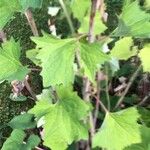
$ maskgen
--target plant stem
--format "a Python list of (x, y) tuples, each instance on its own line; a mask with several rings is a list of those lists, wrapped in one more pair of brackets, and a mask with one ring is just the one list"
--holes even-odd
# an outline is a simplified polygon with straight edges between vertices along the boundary
[(59, 0), (59, 2), (64, 12), (69, 25), (71, 31), (73, 35), (74, 33), (75, 35), (75, 32), (74, 27), (69, 14), (68, 13), (67, 9), (63, 0)]
[(39, 68), (28, 68), (32, 71), (40, 72), (42, 70)]
[(36, 150), (45, 150), (39, 147), (35, 147)]
[[(107, 109), (110, 111), (110, 97), (109, 97), (109, 86), (108, 86), (108, 82), (106, 81), (106, 84), (107, 84), (106, 86), (106, 99), (107, 99)], [(106, 79), (107, 80), (107, 79)]]
[(6, 36), (3, 30), (0, 30), (0, 40), (1, 38), (2, 42), (6, 42), (7, 38), (6, 40)]
[(96, 105), (94, 114), (94, 118), (93, 123), (94, 121), (94, 126), (96, 129), (96, 124), (99, 110), (100, 102), (99, 104), (100, 96), (100, 90), (101, 92), (100, 85), (100, 71), (98, 71), (97, 76), (97, 86), (96, 99)]
[[(90, 82), (87, 77), (83, 77), (83, 86), (82, 91), (83, 99), (86, 101), (90, 102)], [(92, 141), (92, 137), (94, 136), (95, 130), (93, 120), (93, 116), (91, 111), (89, 114), (89, 121), (90, 127), (89, 136), (89, 140), (87, 144), (87, 149), (85, 150), (90, 150), (91, 149)]]
[(97, 116), (98, 118), (99, 106), (100, 106), (105, 113), (108, 113), (109, 111), (107, 107), (106, 109), (106, 107), (102, 102), (100, 97), (100, 93), (102, 89), (100, 87), (100, 81), (106, 80), (106, 78), (103, 72), (99, 71), (98, 70), (97, 77), (97, 90), (96, 95), (92, 95), (96, 100), (96, 105), (94, 119), (94, 124), (96, 127)]
[(24, 84), (26, 88), (33, 98), (35, 100), (37, 100), (36, 95), (32, 90), (29, 83), (28, 84), (28, 80), (29, 76), (27, 75), (24, 81)]
[(148, 95), (146, 95), (143, 99), (138, 105), (138, 106), (142, 106), (148, 99), (150, 97), (150, 93), (149, 91)]
[(106, 114), (107, 113), (109, 112), (107, 108), (105, 106), (97, 97), (98, 96), (93, 96), (99, 104)]
[[(89, 43), (93, 43), (94, 41), (94, 20), (96, 12), (97, 6), (97, 0), (92, 0), (91, 11), (90, 15), (89, 28), (88, 39)], [(93, 121), (94, 121), (93, 118), (93, 116), (91, 112), (90, 114), (91, 129), (90, 133), (91, 131), (91, 141), (92, 139), (92, 138), (95, 132), (95, 129)], [(90, 81), (88, 79), (85, 81), (85, 85), (87, 85), (87, 92), (88, 90), (90, 85)], [(89, 99), (89, 95), (85, 95), (85, 97)]]
[(28, 21), (28, 25), (29, 24), (31, 29), (34, 36), (39, 36), (36, 24), (32, 13), (30, 9), (28, 9), (25, 11), (25, 15)]
[(108, 73), (109, 75), (108, 71), (108, 67), (106, 63), (105, 67), (105, 71), (107, 75), (105, 82), (106, 82), (106, 86), (105, 90), (106, 94), (107, 106), (107, 108), (110, 112), (110, 102), (109, 91), (109, 87), (108, 83), (109, 85), (108, 81), (109, 83), (108, 78)]
[(97, 96), (96, 101), (96, 105), (95, 109), (93, 123), (94, 121), (94, 126), (96, 129), (96, 124), (99, 110), (99, 105), (100, 105), (99, 101), (100, 99), (100, 95), (99, 97), (100, 92), (101, 91), (97, 90), (97, 94), (96, 98)]
[(92, 0), (92, 3), (90, 17), (89, 28), (89, 32), (88, 39), (89, 43), (93, 43), (94, 41), (94, 37), (95, 39), (94, 34), (94, 19), (96, 14), (97, 4), (97, 0)]
[[(90, 94), (91, 96), (90, 91), (90, 82), (87, 77), (83, 77), (83, 87), (82, 92), (83, 98), (84, 100), (89, 102), (90, 100)], [(95, 129), (93, 123), (93, 116), (91, 112), (89, 115), (90, 122), (91, 132), (92, 137), (95, 132)]]
[(141, 69), (142, 66), (140, 65), (134, 73), (130, 79), (129, 83), (128, 83), (126, 88), (124, 92), (118, 101), (115, 107), (114, 108), (114, 109), (118, 108), (123, 101), (131, 86), (136, 78), (138, 74)]
[(77, 39), (78, 41), (83, 38), (88, 36), (86, 35), (88, 34), (83, 34), (77, 37)]
[[(89, 27), (88, 39), (89, 43), (93, 43), (94, 41), (94, 20), (96, 12), (97, 0), (92, 0), (91, 12), (90, 16)], [(91, 96), (90, 89), (90, 82), (87, 77), (83, 77), (83, 90), (82, 88), (83, 99), (89, 102), (90, 102), (90, 94)], [(93, 115), (91, 111), (89, 114), (89, 117), (90, 128), (89, 135), (89, 140), (87, 144), (87, 150), (90, 150), (92, 146), (92, 139), (94, 135), (95, 131), (94, 121), (93, 119)]]

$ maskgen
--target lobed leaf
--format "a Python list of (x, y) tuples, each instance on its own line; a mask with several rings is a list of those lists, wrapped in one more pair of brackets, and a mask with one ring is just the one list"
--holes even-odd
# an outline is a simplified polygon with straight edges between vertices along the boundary
[(91, 1), (89, 0), (74, 0), (71, 5), (71, 7), (74, 17), (77, 18), (81, 23), (83, 20), (83, 19), (87, 13), (91, 6)]
[(38, 101), (34, 108), (29, 111), (31, 113), (35, 114), (35, 116), (39, 118), (43, 116), (44, 116), (45, 123), (43, 127), (44, 129), (44, 135), (43, 139), (44, 141), (44, 145), (54, 150), (65, 150), (69, 144), (70, 145), (73, 141), (77, 141), (81, 139), (87, 139), (88, 135), (88, 129), (84, 123), (83, 124), (83, 119), (85, 119), (88, 114), (88, 112), (90, 108), (88, 104), (87, 104), (78, 97), (77, 94), (68, 89), (68, 88), (60, 86), (59, 88), (58, 86), (56, 91), (58, 100), (55, 104), (51, 104), (46, 101)]
[(33, 134), (28, 138), (27, 142), (24, 142), (24, 140), (25, 136), (26, 136), (24, 131), (17, 129), (15, 129), (11, 134), (11, 136), (7, 139), (3, 145), (2, 150), (31, 150), (35, 148), (40, 142), (40, 138), (37, 136)]
[(14, 39), (10, 39), (12, 40), (6, 42), (2, 44), (2, 48), (0, 48), (0, 68), (1, 72), (0, 77), (0, 81), (6, 80), (10, 81), (15, 80), (23, 80), (28, 72), (29, 72), (27, 68), (27, 67), (22, 66), (22, 65), (19, 60), (20, 54), (20, 48), (19, 44), (14, 41)]
[(137, 122), (138, 119), (140, 115), (138, 113), (137, 109), (133, 107), (117, 112), (113, 113), (107, 113), (105, 117), (104, 121), (101, 127), (94, 137), (93, 140), (93, 147), (99, 147), (106, 148), (109, 150), (122, 150), (126, 147), (132, 144), (143, 142), (142, 141), (140, 133), (140, 126)]
[(140, 52), (138, 56), (139, 56), (142, 62), (143, 68), (145, 72), (150, 72), (150, 57), (149, 59), (150, 53), (150, 45), (148, 45), (144, 47)]
[(149, 141), (150, 137), (150, 128), (144, 127), (142, 127), (140, 131), (141, 133), (142, 142), (140, 143), (133, 144), (125, 148), (124, 150), (150, 150), (150, 139)]
[(40, 142), (41, 141), (39, 137), (37, 135), (31, 134), (33, 135), (29, 135), (31, 136), (29, 137), (25, 146), (25, 149), (23, 150), (31, 150), (35, 148)]
[(75, 58), (75, 54), (78, 53), (79, 55), (79, 63), (81, 63), (81, 67), (84, 71), (84, 75), (88, 77), (93, 83), (95, 79), (96, 70), (97, 72), (98, 65), (101, 65), (105, 61), (109, 59), (109, 57), (100, 50), (101, 46), (97, 43), (93, 44), (89, 44), (85, 42), (81, 42), (76, 39), (58, 39), (46, 34), (45, 33), (43, 37), (33, 37), (32, 39), (37, 45), (37, 46), (36, 50), (30, 50), (27, 54), (31, 60), (38, 64), (42, 67), (41, 76), (43, 77), (43, 81), (44, 87), (54, 86), (57, 85), (61, 84), (68, 85), (74, 82), (74, 69), (73, 69)]
[(12, 18), (13, 18), (14, 13), (17, 12), (23, 12), (27, 10), (27, 9), (31, 7), (34, 8), (41, 8), (43, 0), (0, 0), (0, 30), (3, 29), (7, 22)]
[(37, 8), (41, 8), (42, 6), (42, 4), (43, 0), (20, 0), (20, 3), (22, 7), (22, 10), (25, 11), (29, 8), (35, 8), (33, 9)]
[(38, 59), (41, 61), (41, 65), (42, 69), (41, 76), (43, 77), (43, 81), (44, 87), (53, 86), (57, 84), (61, 84), (62, 83), (66, 85), (72, 83), (73, 83), (74, 77), (73, 67), (75, 54), (75, 41), (74, 43), (73, 39), (67, 39), (63, 40), (54, 38), (52, 36), (44, 34), (44, 36), (42, 37), (33, 37), (32, 40), (37, 44), (37, 48), (39, 48), (39, 51), (36, 57)]
[(34, 115), (32, 114), (26, 114), (28, 113), (20, 115), (19, 116), (15, 116), (8, 124), (11, 128), (16, 129), (25, 129), (34, 128), (36, 126), (36, 122), (34, 120)]
[(112, 56), (118, 59), (125, 60), (129, 59), (130, 57), (136, 55), (137, 51), (136, 53), (136, 49), (132, 49), (131, 51), (131, 46), (133, 45), (133, 41), (131, 37), (126, 37), (124, 38), (123, 38), (116, 42), (114, 47), (111, 52), (111, 56)]
[(124, 6), (123, 9), (121, 16), (119, 18), (119, 24), (117, 28), (115, 30), (113, 34), (115, 36), (131, 36), (135, 37), (146, 38), (150, 37), (150, 29), (149, 31), (150, 25), (150, 14), (148, 13), (147, 13), (141, 9), (138, 3), (138, 1), (130, 2), (132, 1), (127, 1)]
[(14, 12), (22, 10), (21, 9), (21, 5), (19, 4), (19, 0), (10, 0), (12, 1), (8, 0), (0, 0), (0, 30), (4, 27), (7, 22), (13, 17), (14, 13)]
[[(97, 12), (94, 19), (94, 31), (93, 31), (95, 35), (103, 33), (107, 28), (102, 21), (101, 17), (100, 12)], [(90, 14), (88, 13), (83, 19), (83, 20), (80, 27), (78, 31), (80, 33), (88, 33), (89, 31), (89, 24)]]
[(11, 136), (7, 139), (3, 145), (2, 150), (12, 150), (12, 148), (16, 150), (21, 150), (21, 149), (23, 145), (23, 141), (25, 137), (25, 135), (24, 131), (16, 129), (11, 133)]
[(80, 60), (81, 66), (83, 69), (85, 77), (86, 75), (93, 83), (95, 80), (95, 76), (96, 72), (100, 66), (98, 66), (102, 64), (110, 58), (99, 49), (101, 48), (99, 44), (89, 44), (85, 42), (86, 43), (82, 42), (80, 44)]

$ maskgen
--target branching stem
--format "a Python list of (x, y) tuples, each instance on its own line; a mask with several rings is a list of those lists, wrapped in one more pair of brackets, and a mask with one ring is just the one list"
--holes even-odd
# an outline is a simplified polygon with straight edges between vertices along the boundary
[[(92, 0), (91, 12), (90, 15), (89, 28), (88, 39), (89, 43), (93, 43), (94, 41), (94, 20), (97, 8), (97, 0)], [(91, 96), (90, 89), (90, 82), (87, 77), (83, 77), (83, 88), (82, 92), (84, 100), (86, 100), (90, 102), (90, 94)], [(92, 146), (92, 139), (94, 135), (95, 131), (94, 121), (92, 112), (90, 112), (89, 117), (90, 128), (89, 135), (90, 133), (89, 140), (87, 146), (87, 150), (90, 150)]]
[(107, 109), (103, 103), (96, 97), (98, 96), (93, 96), (99, 104), (104, 111), (105, 113), (109, 113), (108, 109)]
[(149, 91), (148, 95), (146, 95), (143, 99), (138, 105), (138, 106), (142, 106), (146, 101), (147, 103), (147, 99), (148, 100), (150, 96), (150, 92)]
[(132, 85), (138, 74), (141, 69), (142, 66), (140, 65), (130, 79), (129, 83), (128, 83), (126, 88), (124, 92), (118, 101), (115, 107), (114, 108), (114, 109), (118, 108), (123, 101), (130, 88)]

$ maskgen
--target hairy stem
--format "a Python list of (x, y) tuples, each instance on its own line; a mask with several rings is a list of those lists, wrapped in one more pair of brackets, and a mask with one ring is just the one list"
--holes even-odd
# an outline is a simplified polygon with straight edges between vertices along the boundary
[[(89, 82), (88, 78), (84, 77), (83, 80), (83, 87), (82, 92), (83, 98), (84, 100), (89, 102), (90, 100), (90, 94), (91, 96), (90, 89), (90, 80)], [(95, 129), (93, 125), (93, 116), (91, 112), (89, 115), (90, 123), (91, 131), (91, 135), (93, 135), (95, 131)]]
[(147, 103), (147, 99), (148, 100), (150, 96), (150, 92), (149, 91), (148, 95), (146, 95), (143, 99), (138, 105), (138, 106), (142, 106), (146, 101)]
[[(89, 43), (93, 43), (94, 41), (94, 20), (96, 12), (97, 6), (97, 0), (92, 0), (91, 12), (90, 15), (89, 28), (88, 39)], [(89, 117), (90, 128), (89, 135), (89, 140), (87, 146), (87, 150), (90, 150), (92, 146), (92, 139), (94, 135), (95, 131), (94, 120), (93, 121), (93, 116), (92, 112), (90, 112)], [(90, 94), (91, 96), (90, 89), (90, 80), (89, 82), (88, 78), (84, 77), (83, 80), (83, 88), (82, 92), (83, 96), (83, 99), (89, 101), (90, 103)]]
[(92, 3), (90, 17), (89, 28), (89, 32), (88, 39), (89, 43), (95, 42), (94, 41), (94, 37), (95, 39), (94, 34), (94, 19), (96, 14), (97, 4), (97, 0), (92, 0)]
[(98, 96), (93, 96), (99, 104), (104, 112), (107, 113), (109, 112), (107, 108), (105, 106), (97, 97)]
[(25, 15), (27, 19), (28, 23), (29, 24), (31, 29), (34, 36), (39, 36), (39, 35), (35, 21), (32, 13), (30, 9), (28, 9), (25, 11)]
[(128, 83), (126, 88), (124, 92), (118, 101), (115, 107), (114, 108), (114, 109), (118, 108), (123, 101), (131, 86), (136, 78), (138, 74), (141, 69), (142, 66), (140, 65), (130, 79), (129, 83)]
[(101, 91), (100, 86), (100, 79), (99, 81), (100, 77), (100, 71), (98, 71), (97, 76), (97, 85), (96, 98), (96, 104), (95, 109), (93, 123), (94, 121), (94, 126), (96, 129), (96, 124), (99, 110), (99, 108), (100, 102), (99, 104), (100, 96), (100, 89)]
[(96, 129), (96, 124), (99, 110), (100, 102), (99, 104), (100, 95), (99, 97), (99, 92), (97, 90), (97, 94), (96, 98), (97, 96), (96, 100), (96, 104), (95, 109), (93, 123), (94, 121), (94, 126)]
[(74, 33), (75, 35), (75, 32), (74, 27), (69, 14), (68, 13), (67, 9), (63, 0), (59, 0), (59, 2), (64, 12), (69, 25), (71, 31), (73, 35)]
[(106, 89), (105, 87), (106, 96), (107, 104), (107, 108), (110, 112), (110, 102), (109, 91), (109, 87), (108, 83), (109, 85), (108, 74), (108, 66), (106, 64), (105, 69), (105, 71), (107, 76), (105, 80), (106, 84)]
[(33, 98), (35, 100), (37, 100), (36, 95), (32, 90), (30, 84), (29, 85), (28, 80), (29, 76), (27, 75), (24, 81), (24, 84), (26, 88)]

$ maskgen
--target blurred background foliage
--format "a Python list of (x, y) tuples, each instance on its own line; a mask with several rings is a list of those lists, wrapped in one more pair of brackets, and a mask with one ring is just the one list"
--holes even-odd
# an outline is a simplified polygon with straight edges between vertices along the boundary
[[(9, 122), (15, 115), (19, 114), (23, 111), (26, 111), (34, 105), (34, 103), (30, 98), (23, 102), (16, 102), (12, 101), (9, 97), (11, 92), (11, 88), (9, 84), (5, 82), (5, 83), (0, 84), (0, 146), (1, 148), (3, 142), (9, 134), (11, 130), (11, 129), (5, 126), (7, 122)], [(20, 41), (20, 43), (22, 50), (21, 60), (24, 65), (29, 65), (30, 67), (34, 67), (34, 66), (25, 56), (25, 50), (34, 48), (34, 44), (30, 41), (30, 36), (32, 36), (32, 33), (25, 17), (25, 15), (18, 13), (16, 13), (13, 19), (13, 20), (8, 23), (7, 24), (4, 30), (4, 31), (9, 39), (12, 35), (14, 37), (16, 41)], [(48, 11), (47, 7), (50, 6), (57, 6), (59, 5), (58, 0), (51, 0), (49, 3), (49, 0), (44, 0), (43, 6), (42, 9), (36, 9), (33, 11), (33, 15), (39, 31), (42, 29), (46, 32), (49, 32), (48, 20), (52, 17), (47, 13)], [(123, 0), (105, 0), (106, 4), (106, 8), (108, 13), (108, 20), (107, 24), (108, 30), (107, 28), (106, 34), (108, 34), (114, 30), (116, 28), (118, 21), (117, 17), (121, 12), (122, 7), (123, 3)], [(54, 19), (57, 31), (57, 34), (62, 36), (64, 38), (70, 35), (70, 29), (66, 19), (62, 12), (60, 12)], [(41, 92), (42, 88), (42, 82), (40, 77), (38, 73), (37, 72), (33, 72), (30, 76), (32, 81), (31, 85), (35, 93), (38, 94)], [(118, 71), (117, 74), (119, 76), (130, 76), (134, 71), (135, 70), (132, 65), (128, 62), (128, 63), (124, 64), (124, 62), (122, 70)], [(75, 19), (74, 19), (72, 15), (72, 20), (76, 31), (79, 26), (79, 22)], [(139, 47), (139, 44), (142, 48), (143, 42), (144, 42), (148, 40), (143, 41), (136, 39), (135, 42)], [(70, 0), (66, 0), (66, 6), (68, 4), (67, 2)], [(141, 5), (143, 5), (143, 0), (141, 0)], [(137, 82), (135, 85), (137, 86)], [(142, 76), (141, 74), (140, 77)]]

